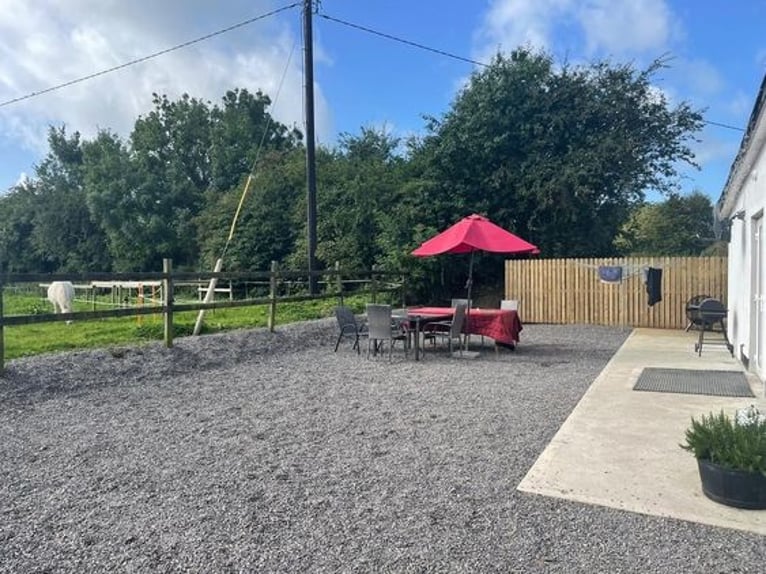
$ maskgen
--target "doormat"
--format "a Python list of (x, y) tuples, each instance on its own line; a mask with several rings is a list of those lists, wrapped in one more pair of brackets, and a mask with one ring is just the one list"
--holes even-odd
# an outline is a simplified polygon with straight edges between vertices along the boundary
[(644, 368), (632, 390), (641, 391), (691, 394), (736, 397), (754, 397), (744, 373), (737, 371), (698, 370), (660, 368)]

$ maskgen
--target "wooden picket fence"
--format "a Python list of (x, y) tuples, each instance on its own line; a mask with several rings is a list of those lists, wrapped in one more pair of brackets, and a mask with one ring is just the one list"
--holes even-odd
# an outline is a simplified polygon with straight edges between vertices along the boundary
[[(687, 324), (686, 303), (693, 296), (708, 295), (726, 303), (727, 291), (727, 257), (635, 257), (628, 258), (545, 259), (507, 260), (505, 268), (505, 298), (519, 300), (519, 311), (522, 321), (532, 323), (616, 325), (628, 327), (685, 328)], [(662, 268), (662, 301), (649, 307), (643, 271), (649, 267)], [(600, 266), (622, 266), (624, 280), (620, 283), (605, 283), (599, 280), (598, 270)]]
[[(0, 273), (0, 376), (5, 366), (5, 326), (27, 325), (68, 320), (82, 321), (107, 318), (163, 314), (164, 344), (172, 348), (174, 336), (174, 313), (252, 306), (268, 306), (267, 324), (271, 332), (275, 330), (278, 304), (323, 299), (334, 299), (342, 306), (345, 294), (368, 293), (372, 303), (376, 302), (378, 296), (387, 293), (400, 295), (404, 304), (406, 274), (399, 271), (394, 272), (374, 267), (370, 270), (345, 270), (336, 262), (334, 269), (311, 271), (280, 270), (276, 262), (272, 262), (270, 271), (225, 272), (174, 272), (171, 259), (164, 259), (162, 272), (121, 273), (92, 273), (32, 274)], [(21, 315), (4, 315), (3, 294), (6, 285), (33, 284), (37, 286), (46, 285), (53, 281), (79, 282), (78, 288), (91, 288), (93, 310), (57, 314), (52, 312)], [(175, 300), (175, 287), (179, 285), (209, 285), (205, 290), (219, 291), (211, 280), (244, 282), (258, 280), (269, 285), (269, 295), (238, 299), (229, 296), (224, 300), (185, 303)], [(95, 287), (114, 289), (136, 290), (149, 285), (158, 288), (162, 297), (146, 301), (142, 293), (140, 304), (100, 310), (96, 310)], [(324, 285), (321, 293), (283, 294), (286, 281), (299, 281), (307, 289), (311, 275)], [(117, 300), (122, 301), (121, 291)]]

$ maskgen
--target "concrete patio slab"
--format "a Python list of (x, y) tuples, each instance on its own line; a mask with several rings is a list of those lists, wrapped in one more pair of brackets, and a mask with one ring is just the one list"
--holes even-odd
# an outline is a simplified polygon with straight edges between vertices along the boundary
[(756, 398), (744, 398), (632, 391), (643, 367), (655, 367), (724, 370), (743, 370), (741, 365), (722, 347), (704, 345), (701, 357), (693, 350), (698, 334), (691, 332), (636, 328), (596, 379), (518, 487), (522, 491), (652, 515), (679, 519), (766, 535), (766, 511), (734, 509), (711, 501), (702, 492), (696, 462), (692, 455), (679, 447), (692, 417), (722, 410), (733, 416), (735, 409), (754, 404), (765, 411), (764, 386), (754, 375), (746, 375)]

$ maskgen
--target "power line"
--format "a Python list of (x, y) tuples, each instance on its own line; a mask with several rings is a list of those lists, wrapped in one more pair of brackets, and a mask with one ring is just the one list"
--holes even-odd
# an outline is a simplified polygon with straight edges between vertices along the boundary
[(721, 123), (713, 121), (704, 120), (703, 122), (706, 124), (724, 128), (737, 131), (743, 132), (747, 131), (743, 128), (739, 127)]
[[(120, 70), (195, 44), (229, 32), (296, 7), (301, 5), (301, 2), (295, 2), (291, 4), (243, 21), (219, 30), (148, 55), (107, 69), (21, 96), (0, 103), (0, 108), (51, 92)], [(489, 67), (487, 63), (465, 57), (376, 30), (324, 14), (317, 14), (318, 16), (331, 21), (397, 42), (464, 62), (484, 67)], [(703, 120), (703, 123), (744, 133), (744, 128), (713, 121)]]
[(468, 63), (488, 68), (489, 64), (461, 56), (442, 50), (434, 48), (412, 41), (408, 40), (356, 24), (323, 14), (318, 14), (319, 17), (353, 28), (357, 29), (391, 40), (454, 59)]
[[(350, 22), (324, 14), (318, 14), (318, 16), (331, 21), (375, 35), (404, 44), (461, 61), (484, 67), (489, 67), (489, 64), (461, 56), (412, 41)], [(703, 120), (703, 123), (719, 127), (737, 131), (744, 132), (744, 128), (734, 126), (714, 121)]]
[(295, 7), (301, 5), (301, 2), (294, 2), (294, 3), (261, 15), (249, 19), (216, 31), (140, 58), (94, 73), (60, 84), (35, 92), (30, 93), (7, 101), (0, 102), (0, 107), (2, 107), (25, 100), (98, 77), (157, 57), (215, 37), (272, 16)]

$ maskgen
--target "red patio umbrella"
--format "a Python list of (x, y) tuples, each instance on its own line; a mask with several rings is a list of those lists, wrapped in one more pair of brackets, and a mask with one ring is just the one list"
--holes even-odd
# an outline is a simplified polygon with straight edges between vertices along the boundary
[(466, 286), (468, 291), (468, 300), (471, 301), (472, 280), (474, 251), (481, 251), (511, 254), (540, 254), (539, 249), (534, 245), (503, 229), (481, 215), (473, 214), (462, 219), (444, 231), (426, 241), (411, 253), (416, 256), (423, 257), (449, 253), (457, 254), (462, 253), (471, 253), (469, 268), (469, 274)]

